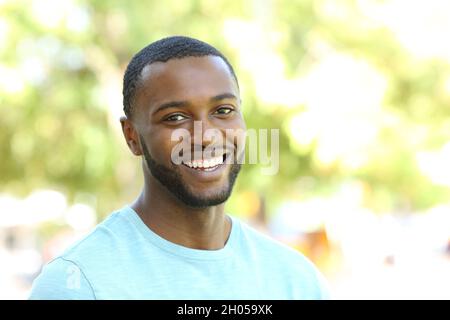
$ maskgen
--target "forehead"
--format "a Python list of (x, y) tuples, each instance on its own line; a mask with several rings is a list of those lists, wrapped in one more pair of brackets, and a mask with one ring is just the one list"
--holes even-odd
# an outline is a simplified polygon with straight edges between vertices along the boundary
[(136, 93), (136, 99), (139, 105), (149, 106), (170, 101), (189, 101), (205, 99), (224, 93), (232, 93), (238, 96), (238, 92), (237, 85), (227, 65), (222, 58), (214, 56), (204, 56), (202, 57), (188, 57), (180, 59), (173, 59), (166, 62), (156, 62), (146, 66), (142, 71), (141, 76), (141, 83)]

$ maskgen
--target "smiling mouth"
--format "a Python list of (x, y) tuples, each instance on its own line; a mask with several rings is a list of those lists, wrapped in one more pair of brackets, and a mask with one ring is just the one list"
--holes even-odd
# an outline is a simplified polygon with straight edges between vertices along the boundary
[(211, 159), (196, 160), (183, 162), (182, 164), (188, 168), (200, 171), (213, 171), (217, 169), (219, 167), (224, 164), (227, 157), (227, 154), (223, 154), (222, 156), (210, 158)]

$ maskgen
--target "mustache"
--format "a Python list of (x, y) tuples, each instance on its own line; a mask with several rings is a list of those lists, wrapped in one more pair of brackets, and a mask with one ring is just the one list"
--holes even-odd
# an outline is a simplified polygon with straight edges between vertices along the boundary
[[(236, 146), (232, 144), (228, 144), (224, 146), (222, 145), (212, 145), (214, 146), (209, 145), (205, 147), (206, 146), (198, 145), (192, 145), (187, 147), (186, 152), (189, 153), (189, 151), (192, 155), (197, 154), (205, 154), (209, 153), (215, 156), (219, 156), (221, 155), (235, 152), (236, 148)], [(180, 154), (184, 153), (184, 148)]]

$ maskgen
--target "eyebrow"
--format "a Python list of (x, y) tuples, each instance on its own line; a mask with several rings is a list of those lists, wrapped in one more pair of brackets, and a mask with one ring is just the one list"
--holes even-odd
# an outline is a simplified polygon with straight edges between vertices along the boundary
[(238, 99), (234, 94), (230, 93), (224, 93), (213, 97), (209, 100), (212, 102), (216, 102), (221, 100), (230, 99), (238, 100)]
[[(172, 101), (170, 102), (164, 103), (159, 106), (158, 107), (153, 113), (154, 114), (155, 114), (163, 110), (170, 108), (175, 108), (184, 107), (190, 104), (188, 101)], [(231, 99), (238, 100), (238, 99), (234, 94), (230, 93), (223, 93), (210, 98), (210, 102), (215, 102), (227, 99)]]
[(186, 101), (172, 101), (170, 102), (164, 103), (159, 106), (153, 113), (155, 114), (165, 109), (172, 108), (182, 107), (188, 104), (188, 102)]

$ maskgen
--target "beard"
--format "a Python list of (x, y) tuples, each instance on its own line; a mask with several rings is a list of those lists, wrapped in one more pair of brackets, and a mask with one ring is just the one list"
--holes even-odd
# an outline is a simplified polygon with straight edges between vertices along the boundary
[(199, 196), (193, 193), (183, 179), (179, 168), (174, 165), (170, 167), (157, 163), (151, 156), (141, 136), (141, 145), (145, 162), (153, 177), (161, 183), (170, 193), (187, 206), (195, 208), (204, 208), (221, 204), (225, 202), (230, 196), (236, 179), (241, 168), (241, 164), (232, 162), (228, 176), (228, 184), (220, 191), (213, 195), (206, 197)]

